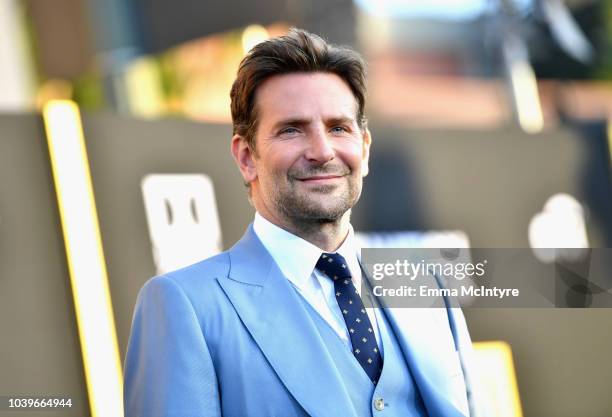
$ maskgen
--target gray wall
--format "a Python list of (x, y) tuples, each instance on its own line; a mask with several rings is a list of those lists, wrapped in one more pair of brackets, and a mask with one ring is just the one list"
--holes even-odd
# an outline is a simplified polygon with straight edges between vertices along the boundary
[[(56, 412), (46, 411), (45, 416), (83, 416), (89, 413), (80, 348), (64, 248), (52, 179), (46, 142), (40, 117), (32, 115), (16, 116), (0, 116), (0, 395), (61, 395), (72, 399), (72, 408)], [(0, 411), (1, 416), (25, 416), (24, 412)]]

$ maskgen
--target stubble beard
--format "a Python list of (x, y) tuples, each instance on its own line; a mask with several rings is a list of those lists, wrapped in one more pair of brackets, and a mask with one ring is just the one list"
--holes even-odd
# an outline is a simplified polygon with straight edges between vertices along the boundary
[[(283, 190), (277, 188), (274, 194), (274, 202), (278, 210), (293, 226), (297, 230), (306, 232), (318, 229), (323, 225), (330, 224), (339, 224), (345, 213), (355, 205), (359, 198), (361, 191), (361, 183), (357, 180), (352, 179), (348, 173), (345, 185), (323, 185), (310, 188), (310, 193), (300, 190), (300, 180), (293, 178), (288, 178), (287, 187)], [(335, 192), (338, 187), (343, 187), (342, 193)]]

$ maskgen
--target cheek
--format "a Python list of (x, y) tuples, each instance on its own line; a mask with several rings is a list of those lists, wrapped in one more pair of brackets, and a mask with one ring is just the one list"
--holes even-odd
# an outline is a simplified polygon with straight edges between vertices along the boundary
[(284, 157), (280, 155), (271, 156), (264, 161), (263, 159), (258, 170), (261, 177), (264, 177), (271, 181), (272, 183), (280, 181), (287, 175), (287, 172), (291, 166), (291, 161)]
[(363, 151), (361, 143), (357, 144), (352, 144), (346, 147), (342, 150), (340, 154), (347, 165), (354, 171), (360, 171), (363, 159)]
[(277, 175), (284, 175), (300, 160), (300, 151), (287, 143), (285, 147), (280, 146), (269, 154), (269, 157), (266, 163), (268, 171)]

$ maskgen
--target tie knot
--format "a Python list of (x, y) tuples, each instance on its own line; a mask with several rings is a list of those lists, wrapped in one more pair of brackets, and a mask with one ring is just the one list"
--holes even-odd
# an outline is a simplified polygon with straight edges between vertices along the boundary
[(316, 268), (323, 272), (326, 275), (333, 280), (341, 279), (346, 278), (350, 278), (351, 276), (348, 266), (345, 259), (340, 255), (336, 253), (323, 253), (316, 264)]

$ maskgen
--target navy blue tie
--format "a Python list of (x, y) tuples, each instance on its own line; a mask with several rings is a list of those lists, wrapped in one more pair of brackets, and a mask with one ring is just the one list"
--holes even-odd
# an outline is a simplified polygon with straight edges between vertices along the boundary
[(351, 275), (345, 259), (337, 253), (323, 253), (315, 266), (333, 281), (336, 299), (341, 311), (349, 333), (354, 355), (372, 382), (376, 385), (381, 374), (383, 361), (378, 348), (373, 327), (370, 321), (365, 308), (357, 290), (353, 284)]

